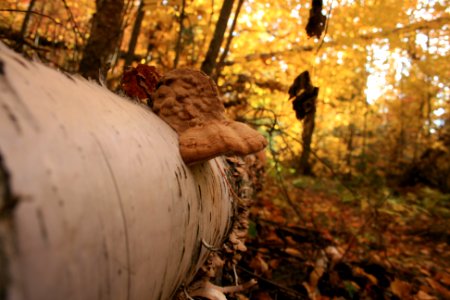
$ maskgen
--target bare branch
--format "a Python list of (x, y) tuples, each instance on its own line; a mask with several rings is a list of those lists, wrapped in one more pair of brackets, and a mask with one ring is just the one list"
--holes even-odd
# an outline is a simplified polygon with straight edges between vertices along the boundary
[(49, 19), (57, 25), (61, 25), (63, 24), (57, 21), (57, 20), (52, 17), (42, 13), (34, 11), (23, 10), (17, 9), (0, 9), (0, 11), (11, 12), (25, 13), (29, 13), (41, 16)]

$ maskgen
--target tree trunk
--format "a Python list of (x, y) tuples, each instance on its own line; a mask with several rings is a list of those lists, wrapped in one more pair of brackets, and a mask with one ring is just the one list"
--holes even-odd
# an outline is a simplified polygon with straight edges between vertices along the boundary
[(219, 53), (220, 47), (222, 43), (227, 26), (228, 21), (232, 10), (234, 0), (224, 0), (214, 34), (209, 46), (208, 51), (204, 60), (201, 67), (201, 70), (208, 75), (211, 75), (216, 65), (216, 61)]
[(24, 40), (26, 37), (26, 32), (28, 28), (28, 26), (36, 1), (37, 0), (31, 0), (28, 6), (27, 11), (23, 20), (20, 33)]
[(214, 76), (215, 82), (219, 78), (226, 58), (228, 54), (231, 44), (233, 38), (233, 34), (235, 29), (241, 8), (244, 2), (244, 0), (238, 0), (237, 8), (236, 8), (234, 17), (231, 26), (224, 50), (221, 55), (218, 62)]
[(203, 244), (219, 247), (227, 234), (234, 212), (234, 202), (228, 188), (223, 161), (218, 158), (189, 168), (184, 164), (179, 153), (177, 136), (173, 130), (146, 107), (120, 97), (92, 82), (58, 72), (35, 62), (29, 62), (0, 44), (0, 299), (171, 299), (177, 288), (190, 282), (210, 252)]
[(349, 133), (347, 143), (346, 164), (347, 170), (345, 173), (345, 177), (347, 180), (351, 180), (353, 175), (353, 157), (354, 143), (355, 125), (351, 123), (348, 125)]
[(126, 67), (132, 64), (136, 47), (142, 24), (143, 19), (145, 15), (144, 6), (144, 0), (141, 0), (139, 4), (136, 18), (131, 35), (127, 53), (126, 55), (125, 62), (124, 66)]
[(108, 68), (108, 61), (111, 55), (115, 52), (120, 40), (124, 5), (124, 0), (101, 0), (96, 2), (97, 6), (97, 10), (93, 17), (91, 32), (83, 53), (83, 57), (80, 63), (79, 71), (82, 76), (99, 81), (99, 78), (105, 78)]
[[(27, 11), (23, 20), (21, 28), (20, 33), (21, 38), (24, 40), (26, 39), (26, 34), (28, 27), (29, 22), (36, 2), (36, 0), (31, 0), (28, 6)], [(21, 43), (18, 47), (18, 52), (22, 51), (23, 45), (23, 43)]]
[(182, 44), (184, 28), (184, 24), (185, 12), (186, 1), (182, 0), (182, 4), (181, 9), (179, 23), (179, 34), (177, 40), (175, 51), (175, 56), (173, 66), (173, 68), (177, 68), (179, 61), (180, 56), (182, 49)]
[(311, 152), (311, 145), (315, 124), (315, 111), (311, 112), (313, 113), (307, 114), (303, 122), (302, 142), (303, 148), (298, 169), (299, 173), (306, 175), (313, 175), (311, 165), (309, 161), (309, 157)]

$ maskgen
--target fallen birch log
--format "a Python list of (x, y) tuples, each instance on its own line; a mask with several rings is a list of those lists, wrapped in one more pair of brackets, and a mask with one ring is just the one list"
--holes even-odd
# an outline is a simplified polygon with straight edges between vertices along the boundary
[(214, 247), (220, 247), (228, 231), (233, 213), (233, 200), (228, 188), (221, 159), (214, 159), (188, 168), (180, 158), (177, 134), (150, 110), (144, 106), (123, 98), (94, 83), (53, 70), (39, 63), (27, 61), (0, 43), (0, 299), (170, 299), (181, 285), (189, 283), (210, 252), (201, 240)]

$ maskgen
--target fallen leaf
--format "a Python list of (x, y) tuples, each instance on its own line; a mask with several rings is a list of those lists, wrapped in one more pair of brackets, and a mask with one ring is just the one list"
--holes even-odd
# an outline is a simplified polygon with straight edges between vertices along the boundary
[(273, 299), (268, 292), (263, 291), (260, 291), (256, 292), (253, 296), (252, 294), (252, 299), (259, 300), (271, 300)]
[(302, 253), (298, 250), (294, 248), (289, 247), (285, 249), (285, 252), (290, 255), (296, 257), (302, 257)]
[(393, 294), (397, 296), (401, 299), (407, 299), (410, 294), (411, 290), (411, 285), (408, 283), (404, 281), (398, 280), (400, 279), (394, 279), (396, 280), (392, 281), (390, 287)]
[(436, 279), (440, 281), (441, 283), (445, 285), (450, 286), (450, 275), (448, 273), (442, 272), (437, 272), (436, 277)]
[(441, 295), (446, 299), (450, 299), (450, 291), (439, 283), (431, 278), (426, 278), (427, 283), (431, 286), (434, 290), (435, 291)]
[(266, 273), (269, 269), (269, 266), (267, 262), (265, 261), (260, 253), (259, 253), (254, 257), (253, 257), (249, 264), (250, 268), (254, 270), (256, 274), (262, 274)]
[(432, 296), (428, 294), (423, 291), (419, 291), (414, 297), (414, 299), (419, 300), (437, 300), (437, 298)]

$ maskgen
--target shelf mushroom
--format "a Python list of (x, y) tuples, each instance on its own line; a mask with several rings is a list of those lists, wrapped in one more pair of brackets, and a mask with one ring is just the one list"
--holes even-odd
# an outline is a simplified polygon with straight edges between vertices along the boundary
[(179, 143), (181, 156), (186, 164), (193, 164), (205, 161), (221, 155), (245, 155), (261, 151), (267, 146), (267, 141), (261, 134), (246, 124), (228, 119), (224, 115), (225, 109), (217, 87), (213, 80), (201, 71), (185, 68), (173, 70), (165, 74), (160, 81), (153, 97), (153, 110), (179, 134)]

